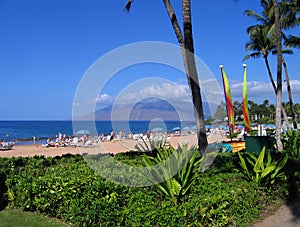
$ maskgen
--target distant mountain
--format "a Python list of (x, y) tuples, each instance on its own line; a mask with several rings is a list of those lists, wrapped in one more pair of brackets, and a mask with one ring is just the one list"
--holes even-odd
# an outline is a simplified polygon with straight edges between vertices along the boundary
[[(174, 106), (165, 100), (149, 98), (141, 101), (137, 103), (132, 107), (124, 104), (120, 105), (109, 106), (95, 111), (95, 113), (90, 113), (77, 118), (75, 119), (82, 120), (89, 120), (94, 115), (96, 120), (148, 120), (152, 120), (156, 118), (163, 120), (171, 120), (194, 121), (194, 115), (193, 111), (192, 104), (187, 102), (181, 101), (176, 101), (176, 106)], [(204, 102), (203, 104), (205, 113), (205, 118), (210, 118), (210, 111), (208, 103)]]

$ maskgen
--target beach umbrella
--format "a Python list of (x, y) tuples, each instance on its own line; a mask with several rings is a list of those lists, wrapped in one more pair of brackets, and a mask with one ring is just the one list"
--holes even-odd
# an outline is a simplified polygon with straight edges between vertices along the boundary
[(206, 130), (207, 129), (211, 129), (212, 128), (211, 125), (205, 125)]
[(182, 129), (179, 127), (175, 127), (171, 130), (174, 131), (180, 131)]
[(87, 130), (80, 130), (76, 132), (77, 137), (78, 136), (83, 135), (88, 135), (91, 133)]

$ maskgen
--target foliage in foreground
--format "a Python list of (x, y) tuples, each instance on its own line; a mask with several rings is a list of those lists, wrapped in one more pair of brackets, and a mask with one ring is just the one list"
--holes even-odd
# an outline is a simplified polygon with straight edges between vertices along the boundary
[[(19, 207), (29, 211), (37, 211), (50, 216), (61, 218), (64, 222), (82, 226), (99, 225), (106, 226), (124, 225), (135, 226), (223, 226), (229, 225), (234, 226), (247, 226), (252, 220), (257, 218), (261, 209), (276, 198), (278, 194), (268, 194), (266, 188), (258, 186), (252, 182), (244, 181), (243, 174), (236, 171), (238, 156), (234, 154), (220, 154), (215, 160), (213, 169), (197, 175), (193, 184), (188, 193), (182, 195), (181, 202), (176, 205), (155, 186), (136, 188), (123, 186), (107, 181), (94, 172), (81, 156), (68, 155), (63, 157), (47, 158), (38, 156), (30, 158), (0, 158), (0, 170), (5, 174), (7, 190), (6, 194), (10, 207)], [(115, 155), (116, 159), (125, 163), (137, 165), (143, 165), (143, 154), (137, 153)]]
[(269, 186), (274, 185), (275, 181), (284, 180), (287, 178), (282, 170), (287, 162), (288, 161), (288, 157), (287, 153), (284, 157), (273, 157), (277, 154), (275, 153), (272, 158), (271, 152), (267, 152), (267, 155), (264, 154), (266, 150), (264, 146), (259, 155), (251, 153), (247, 153), (241, 154), (239, 151), (238, 153), (240, 161), (240, 166), (241, 166), (246, 177), (250, 180), (257, 184)]
[(287, 152), (290, 158), (295, 160), (300, 161), (300, 130), (290, 130), (285, 133), (282, 133), (281, 138), (283, 145), (284, 150)]
[(299, 169), (300, 163), (300, 131), (298, 130), (290, 130), (285, 133), (283, 133), (281, 138), (283, 144), (284, 152), (289, 156), (288, 165), (286, 165), (285, 172), (287, 173), (288, 177), (288, 183), (289, 193), (292, 194), (298, 194), (300, 190), (300, 167)]
[(175, 149), (171, 146), (156, 147), (157, 152), (155, 156), (151, 155), (144, 155), (143, 158), (144, 163), (148, 170), (150, 174), (152, 180), (160, 191), (168, 197), (176, 204), (181, 198), (187, 194), (194, 183), (196, 178), (199, 173), (203, 172), (206, 168), (206, 163), (208, 163), (210, 158), (213, 158), (217, 155), (218, 149), (213, 152), (206, 153), (202, 158), (197, 149), (193, 148), (188, 149), (188, 145), (186, 144)]

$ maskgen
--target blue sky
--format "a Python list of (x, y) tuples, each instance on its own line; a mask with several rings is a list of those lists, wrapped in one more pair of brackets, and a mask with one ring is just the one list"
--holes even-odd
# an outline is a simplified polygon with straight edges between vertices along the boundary
[[(112, 1), (90, 0), (0, 0), (0, 51), (1, 103), (0, 120), (63, 120), (71, 117), (77, 87), (88, 68), (99, 58), (110, 51), (121, 46), (137, 42), (150, 41), (159, 41), (177, 44), (177, 40), (173, 31), (163, 4), (161, 0), (135, 0), (131, 13), (127, 13), (122, 10), (127, 0)], [(219, 65), (223, 63), (232, 87), (233, 100), (241, 100), (242, 66), (242, 59), (246, 55), (245, 44), (248, 40), (246, 28), (257, 22), (243, 14), (246, 9), (251, 9), (261, 13), (259, 1), (250, 1), (242, 0), (237, 3), (230, 0), (204, 1), (192, 0), (192, 14), (195, 48), (196, 54), (205, 63), (217, 80), (221, 79)], [(150, 64), (139, 67), (131, 67), (114, 76), (101, 91), (97, 100), (100, 107), (112, 103), (119, 92), (131, 83), (146, 76), (157, 76), (165, 78), (181, 86), (187, 86), (184, 74), (174, 70), (162, 69)], [(260, 102), (267, 98), (274, 103), (274, 96), (269, 84), (268, 76), (262, 59), (246, 61), (248, 73), (249, 88), (249, 99)], [(286, 57), (294, 92), (294, 100), (299, 102), (300, 89), (299, 70), (299, 50), (294, 50), (294, 55)], [(172, 1), (175, 10), (181, 22), (181, 1)], [(157, 86), (155, 92), (159, 89), (169, 95), (166, 86)], [(271, 57), (271, 65), (275, 76), (275, 58)], [(299, 29), (291, 33), (299, 35)]]

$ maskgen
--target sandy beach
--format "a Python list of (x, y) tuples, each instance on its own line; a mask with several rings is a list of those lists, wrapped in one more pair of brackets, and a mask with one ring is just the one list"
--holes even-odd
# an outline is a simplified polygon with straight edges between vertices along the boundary
[[(25, 157), (30, 156), (41, 155), (47, 157), (51, 157), (60, 156), (66, 154), (81, 154), (86, 153), (90, 154), (107, 153), (115, 154), (124, 152), (133, 151), (137, 151), (136, 145), (139, 144), (144, 145), (143, 142), (131, 139), (127, 139), (120, 141), (113, 141), (101, 142), (99, 146), (95, 147), (44, 147), (40, 144), (24, 145), (16, 145), (10, 150), (4, 150), (0, 151), (0, 157)], [(185, 136), (170, 136), (170, 145), (176, 148), (180, 145), (187, 143), (190, 146), (194, 146), (197, 144), (197, 140), (196, 135), (189, 135)], [(219, 142), (223, 139), (221, 135), (212, 135), (208, 137), (208, 143)]]

